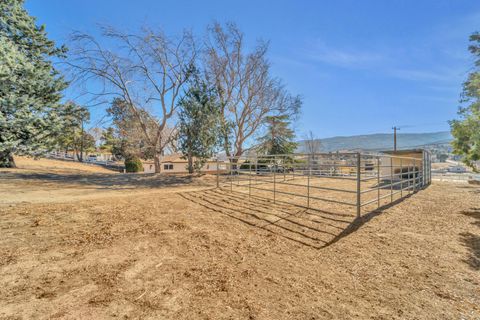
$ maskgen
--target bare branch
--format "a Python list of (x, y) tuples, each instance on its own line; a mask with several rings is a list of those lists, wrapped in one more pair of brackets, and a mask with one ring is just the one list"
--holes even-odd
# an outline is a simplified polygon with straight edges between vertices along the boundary
[[(101, 36), (99, 40), (90, 35), (77, 32), (71, 35), (74, 48), (67, 64), (73, 72), (75, 82), (84, 83), (93, 81), (99, 86), (94, 86), (97, 91), (85, 90), (94, 99), (119, 97), (126, 102), (131, 112), (136, 118), (143, 132), (146, 141), (155, 149), (157, 154), (161, 155), (171, 139), (164, 132), (168, 128), (167, 124), (174, 116), (179, 95), (190, 75), (190, 70), (196, 59), (196, 49), (192, 35), (188, 32), (184, 32), (179, 38), (168, 38), (163, 32), (145, 28), (138, 34), (130, 34), (119, 31), (111, 27), (106, 26), (101, 28)], [(157, 126), (153, 136), (149, 127), (153, 122)], [(152, 119), (145, 119), (144, 113), (151, 114)], [(109, 43), (108, 48), (101, 43)]]
[[(222, 121), (225, 125), (229, 123), (233, 124), (232, 128), (234, 141), (230, 143), (228, 134), (226, 132), (224, 139), (225, 150), (228, 156), (232, 154), (239, 157), (245, 150), (245, 144), (247, 140), (255, 135), (264, 125), (264, 120), (268, 115), (285, 114), (293, 117), (298, 113), (301, 102), (300, 97), (291, 97), (280, 82), (270, 76), (270, 65), (266, 57), (269, 44), (260, 40), (252, 52), (245, 52), (243, 40), (243, 34), (233, 23), (229, 23), (224, 27), (216, 23), (208, 28), (209, 35), (206, 41), (206, 51), (205, 62), (207, 69), (207, 79), (216, 87), (223, 110), (223, 117)], [(233, 152), (230, 152), (230, 145), (233, 145)]]

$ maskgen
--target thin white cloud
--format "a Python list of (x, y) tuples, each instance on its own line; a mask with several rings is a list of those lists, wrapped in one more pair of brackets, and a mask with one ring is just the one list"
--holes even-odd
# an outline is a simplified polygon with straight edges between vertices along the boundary
[(385, 55), (379, 52), (370, 52), (364, 51), (347, 49), (349, 50), (335, 48), (328, 46), (322, 42), (317, 41), (314, 45), (303, 51), (305, 58), (313, 62), (320, 62), (340, 67), (349, 68), (361, 68), (370, 67), (381, 62), (383, 62), (388, 59)]
[[(426, 88), (443, 93), (457, 91), (467, 76), (473, 63), (467, 49), (469, 35), (474, 31), (480, 16), (480, 11), (442, 25), (438, 25), (431, 29), (425, 34), (420, 34), (401, 42), (384, 43), (380, 46), (368, 44), (356, 45), (349, 43), (332, 45), (321, 39), (307, 39), (304, 46), (283, 59), (278, 59), (279, 64), (287, 63), (316, 72), (321, 72), (326, 78), (332, 71), (322, 66), (335, 67), (353, 71), (358, 70), (386, 78), (395, 79), (411, 82), (417, 82)], [(461, 40), (465, 39), (464, 49)]]
[(462, 83), (458, 83), (456, 86), (446, 85), (428, 85), (427, 87), (432, 90), (440, 92), (456, 93), (457, 94), (461, 91)]
[[(313, 66), (319, 63), (341, 68), (355, 70), (359, 69), (366, 70), (389, 77), (409, 81), (438, 83), (439, 84), (459, 83), (465, 78), (467, 73), (464, 64), (459, 63), (455, 66), (447, 68), (437, 65), (429, 54), (426, 58), (424, 52), (418, 53), (410, 50), (409, 55), (399, 53), (394, 50), (382, 49), (377, 49), (374, 51), (365, 51), (358, 48), (340, 49), (329, 46), (317, 41), (314, 45), (306, 46), (309, 48), (302, 51), (302, 55), (297, 59), (297, 63), (308, 64)], [(419, 67), (412, 66), (413, 63), (423, 66)]]
[(462, 80), (462, 70), (458, 69), (446, 69), (448, 70), (438, 68), (434, 69), (419, 69), (397, 68), (390, 68), (387, 72), (390, 76), (401, 79), (413, 81), (418, 81), (443, 82), (445, 83), (454, 82), (456, 83)]

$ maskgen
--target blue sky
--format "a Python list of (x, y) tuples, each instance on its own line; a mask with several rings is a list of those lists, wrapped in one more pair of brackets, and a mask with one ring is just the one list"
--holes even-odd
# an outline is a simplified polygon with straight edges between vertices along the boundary
[(423, 132), (449, 130), (447, 120), (455, 118), (462, 83), (473, 66), (473, 60), (467, 50), (469, 34), (480, 29), (480, 0), (432, 0), (296, 1), (291, 0), (263, 1), (218, 1), (90, 0), (75, 1), (55, 0), (26, 0), (26, 6), (30, 13), (38, 18), (38, 22), (46, 25), (50, 37), (63, 44), (71, 31), (76, 30), (95, 33), (97, 24), (108, 24), (128, 30), (135, 30), (145, 24), (162, 28), (169, 34), (179, 34), (184, 27), (200, 35), (214, 19), (220, 22), (233, 21), (245, 32), (248, 41), (253, 44), (259, 38), (270, 41), (269, 57), (274, 75), (282, 78), (291, 92), (304, 96), (303, 114), (295, 126), (299, 138), (311, 130), (319, 137), (390, 132), (393, 125), (403, 126), (401, 132)]

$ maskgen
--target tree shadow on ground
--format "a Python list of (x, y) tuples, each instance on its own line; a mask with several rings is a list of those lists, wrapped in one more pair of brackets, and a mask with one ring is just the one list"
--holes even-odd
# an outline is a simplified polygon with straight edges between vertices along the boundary
[[(480, 236), (469, 232), (463, 232), (459, 234), (461, 243), (466, 247), (469, 252), (469, 257), (463, 261), (468, 264), (472, 269), (476, 270), (480, 270)], [(480, 228), (480, 208), (473, 208), (466, 211), (462, 211), (461, 214), (465, 215), (474, 219), (472, 224)]]
[(405, 197), (385, 206), (379, 208), (358, 218), (353, 214), (331, 210), (307, 209), (294, 205), (273, 203), (272, 200), (255, 197), (250, 197), (242, 192), (228, 191), (221, 189), (210, 189), (208, 190), (179, 193), (183, 198), (193, 202), (209, 210), (239, 221), (248, 225), (274, 234), (278, 236), (312, 248), (319, 249), (327, 247), (359, 229), (363, 225), (388, 208), (402, 201)]
[(467, 184), (467, 185), (458, 186), (458, 188), (463, 189), (467, 189), (470, 193), (479, 194), (480, 194), (480, 186), (476, 185)]
[(122, 190), (141, 188), (158, 188), (192, 184), (203, 185), (207, 186), (212, 184), (203, 183), (198, 177), (187, 175), (173, 175), (145, 174), (112, 174), (92, 173), (84, 174), (80, 173), (74, 174), (43, 173), (17, 172), (0, 172), (0, 180), (7, 181), (13, 181), (17, 180), (26, 181), (36, 181), (42, 183), (42, 185), (56, 187), (60, 184), (71, 186), (76, 186), (97, 189)]

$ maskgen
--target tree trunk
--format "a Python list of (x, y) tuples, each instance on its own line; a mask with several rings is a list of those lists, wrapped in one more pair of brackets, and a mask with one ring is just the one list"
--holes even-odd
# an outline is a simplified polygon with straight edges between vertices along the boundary
[(0, 152), (0, 168), (16, 168), (16, 165), (14, 160), (13, 155), (10, 151), (3, 151), (5, 152)]
[(155, 173), (160, 173), (161, 171), (161, 166), (162, 154), (160, 153), (156, 153), (154, 157), (154, 163)]
[(223, 141), (224, 147), (224, 149), (227, 157), (230, 157), (231, 153), (230, 154), (230, 149), (228, 135), (225, 135), (224, 138), (224, 143)]
[(194, 173), (193, 158), (193, 157), (190, 152), (187, 156), (188, 162), (188, 170), (190, 174), (193, 174)]
[(230, 157), (230, 149), (229, 136), (229, 132), (223, 112), (222, 113), (222, 133), (223, 137), (222, 138), (223, 142), (223, 146), (227, 157)]

